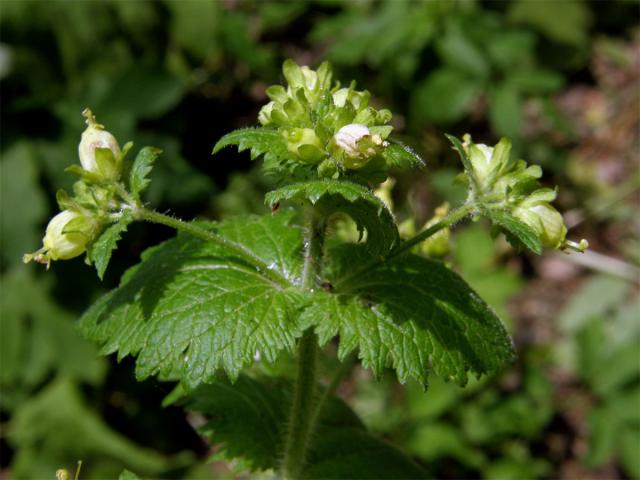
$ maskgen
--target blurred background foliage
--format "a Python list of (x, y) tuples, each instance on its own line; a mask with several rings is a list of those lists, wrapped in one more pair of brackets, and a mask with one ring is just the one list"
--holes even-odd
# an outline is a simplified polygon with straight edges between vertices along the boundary
[(113, 478), (124, 468), (155, 478), (216, 478), (230, 475), (225, 465), (205, 462), (215, 447), (206, 445), (193, 428), (203, 421), (175, 407), (163, 409), (160, 402), (173, 386), (159, 381), (135, 382), (130, 361), (98, 357), (98, 349), (79, 338), (73, 322), (98, 294), (113, 286), (144, 248), (172, 235), (162, 228), (132, 226), (102, 284), (80, 260), (55, 264), (50, 271), (20, 263), (21, 254), (35, 249), (56, 206), (53, 191), (72, 185), (64, 167), (77, 161), (77, 145), (83, 124), (80, 112), (88, 105), (120, 140), (164, 149), (147, 199), (156, 207), (190, 219), (266, 211), (261, 198), (272, 182), (259, 176), (246, 156), (227, 151), (212, 159), (210, 151), (217, 138), (234, 128), (254, 124), (268, 85), (281, 79), (280, 64), (287, 57), (312, 65), (331, 59), (339, 79), (352, 79), (373, 92), (375, 103), (393, 109), (396, 134), (427, 159), (427, 172), (399, 174), (393, 194), (398, 217), (426, 221), (442, 201), (456, 202), (465, 194), (453, 181), (459, 166), (442, 133), (470, 134), (488, 144), (507, 134), (514, 142), (516, 154), (545, 167), (545, 183), (561, 185), (559, 202), (575, 238), (587, 237), (593, 250), (583, 256), (548, 253), (540, 258), (512, 251), (502, 240), (493, 241), (483, 223), (458, 228), (449, 261), (506, 320), (517, 344), (520, 360), (499, 378), (481, 379), (463, 390), (435, 379), (425, 395), (416, 385), (398, 386), (390, 377), (376, 384), (367, 371), (356, 369), (340, 390), (371, 429), (403, 446), (437, 478), (640, 478), (640, 302), (638, 295), (640, 244), (638, 238), (640, 33), (637, 2), (562, 0), (473, 1), (335, 0), (295, 2), (221, 0), (48, 2), (4, 0), (0, 5), (1, 164), (0, 425), (1, 478), (52, 478), (56, 469), (83, 460), (82, 478)]

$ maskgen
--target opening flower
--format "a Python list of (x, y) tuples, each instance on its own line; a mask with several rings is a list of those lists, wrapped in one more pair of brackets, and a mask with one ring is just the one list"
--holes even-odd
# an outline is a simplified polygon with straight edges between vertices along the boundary
[(33, 253), (23, 255), (23, 261), (27, 263), (33, 260), (39, 263), (49, 265), (52, 260), (64, 260), (73, 258), (82, 254), (86, 249), (87, 245), (94, 237), (97, 229), (94, 221), (78, 212), (70, 210), (64, 210), (51, 219), (47, 227), (45, 235), (43, 239), (43, 247)]
[(352, 169), (357, 169), (362, 167), (368, 163), (370, 159), (374, 157), (380, 153), (382, 148), (387, 146), (388, 142), (384, 141), (380, 135), (372, 134), (370, 130), (367, 126), (360, 124), (350, 124), (340, 128), (334, 137), (335, 144), (341, 150), (342, 156), (342, 162), (345, 168)]

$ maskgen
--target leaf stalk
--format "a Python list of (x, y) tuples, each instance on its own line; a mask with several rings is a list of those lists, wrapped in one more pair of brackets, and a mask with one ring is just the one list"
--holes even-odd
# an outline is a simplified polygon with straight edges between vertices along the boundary
[(164, 225), (172, 228), (178, 231), (186, 233), (206, 241), (210, 241), (218, 244), (226, 249), (233, 251), (238, 257), (252, 265), (256, 266), (260, 273), (266, 276), (277, 284), (282, 287), (290, 287), (291, 283), (287, 279), (271, 268), (260, 258), (248, 249), (242, 245), (226, 238), (210, 230), (208, 230), (190, 222), (185, 222), (177, 218), (144, 208), (136, 208), (133, 212), (136, 219)]

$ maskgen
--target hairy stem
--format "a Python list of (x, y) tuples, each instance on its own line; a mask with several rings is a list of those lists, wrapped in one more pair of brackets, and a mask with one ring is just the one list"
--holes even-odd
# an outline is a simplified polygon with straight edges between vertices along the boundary
[(401, 244), (390, 252), (390, 254), (386, 256), (385, 260), (388, 260), (397, 256), (409, 250), (441, 230), (454, 224), (461, 220), (471, 213), (475, 207), (471, 204), (466, 204), (461, 207), (454, 210), (446, 217), (432, 226), (417, 234)]
[(241, 259), (258, 268), (261, 273), (265, 275), (278, 284), (285, 287), (290, 286), (289, 282), (277, 272), (269, 268), (265, 262), (244, 246), (238, 243), (228, 239), (214, 232), (201, 227), (193, 223), (188, 222), (144, 208), (138, 208), (132, 211), (137, 219), (164, 225), (189, 234), (204, 240), (213, 242), (231, 251)]
[(441, 230), (450, 226), (456, 223), (472, 213), (475, 207), (472, 203), (468, 203), (450, 212), (448, 216), (432, 226), (401, 243), (393, 249), (387, 255), (373, 259), (348, 275), (339, 280), (334, 286), (338, 288), (347, 284), (354, 279), (374, 269), (380, 265), (402, 254), (435, 234)]
[[(291, 479), (299, 478), (305, 464), (307, 452), (315, 427), (314, 412), (316, 404), (317, 362), (318, 339), (315, 333), (310, 329), (305, 332), (298, 345), (297, 370), (297, 377), (295, 383), (281, 468), (282, 478)], [(309, 216), (305, 242), (303, 277), (303, 289), (313, 291), (317, 286), (322, 260), (324, 237), (324, 223), (311, 209)]]
[(311, 431), (314, 431), (325, 407), (327, 402), (334, 394), (344, 379), (351, 370), (356, 359), (355, 355), (352, 354), (345, 359), (335, 373), (331, 381), (322, 394), (316, 405), (312, 415), (311, 424)]

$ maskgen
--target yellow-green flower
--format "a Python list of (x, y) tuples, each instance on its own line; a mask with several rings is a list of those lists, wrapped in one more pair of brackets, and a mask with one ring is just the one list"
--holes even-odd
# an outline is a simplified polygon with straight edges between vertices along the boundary
[[(104, 129), (104, 126), (98, 123), (90, 110), (86, 109), (83, 113), (86, 119), (87, 127), (82, 134), (78, 149), (80, 162), (84, 170), (108, 178), (116, 178), (118, 175), (118, 169), (117, 162), (121, 154), (120, 146), (114, 136), (109, 132)], [(100, 159), (97, 157), (103, 155)]]
[(78, 212), (70, 210), (64, 210), (51, 219), (47, 227), (45, 235), (43, 239), (43, 247), (33, 253), (24, 255), (23, 260), (26, 264), (32, 260), (37, 262), (49, 265), (51, 261), (71, 259), (80, 255), (85, 252), (88, 244), (95, 237), (98, 227), (94, 220), (85, 216)]

